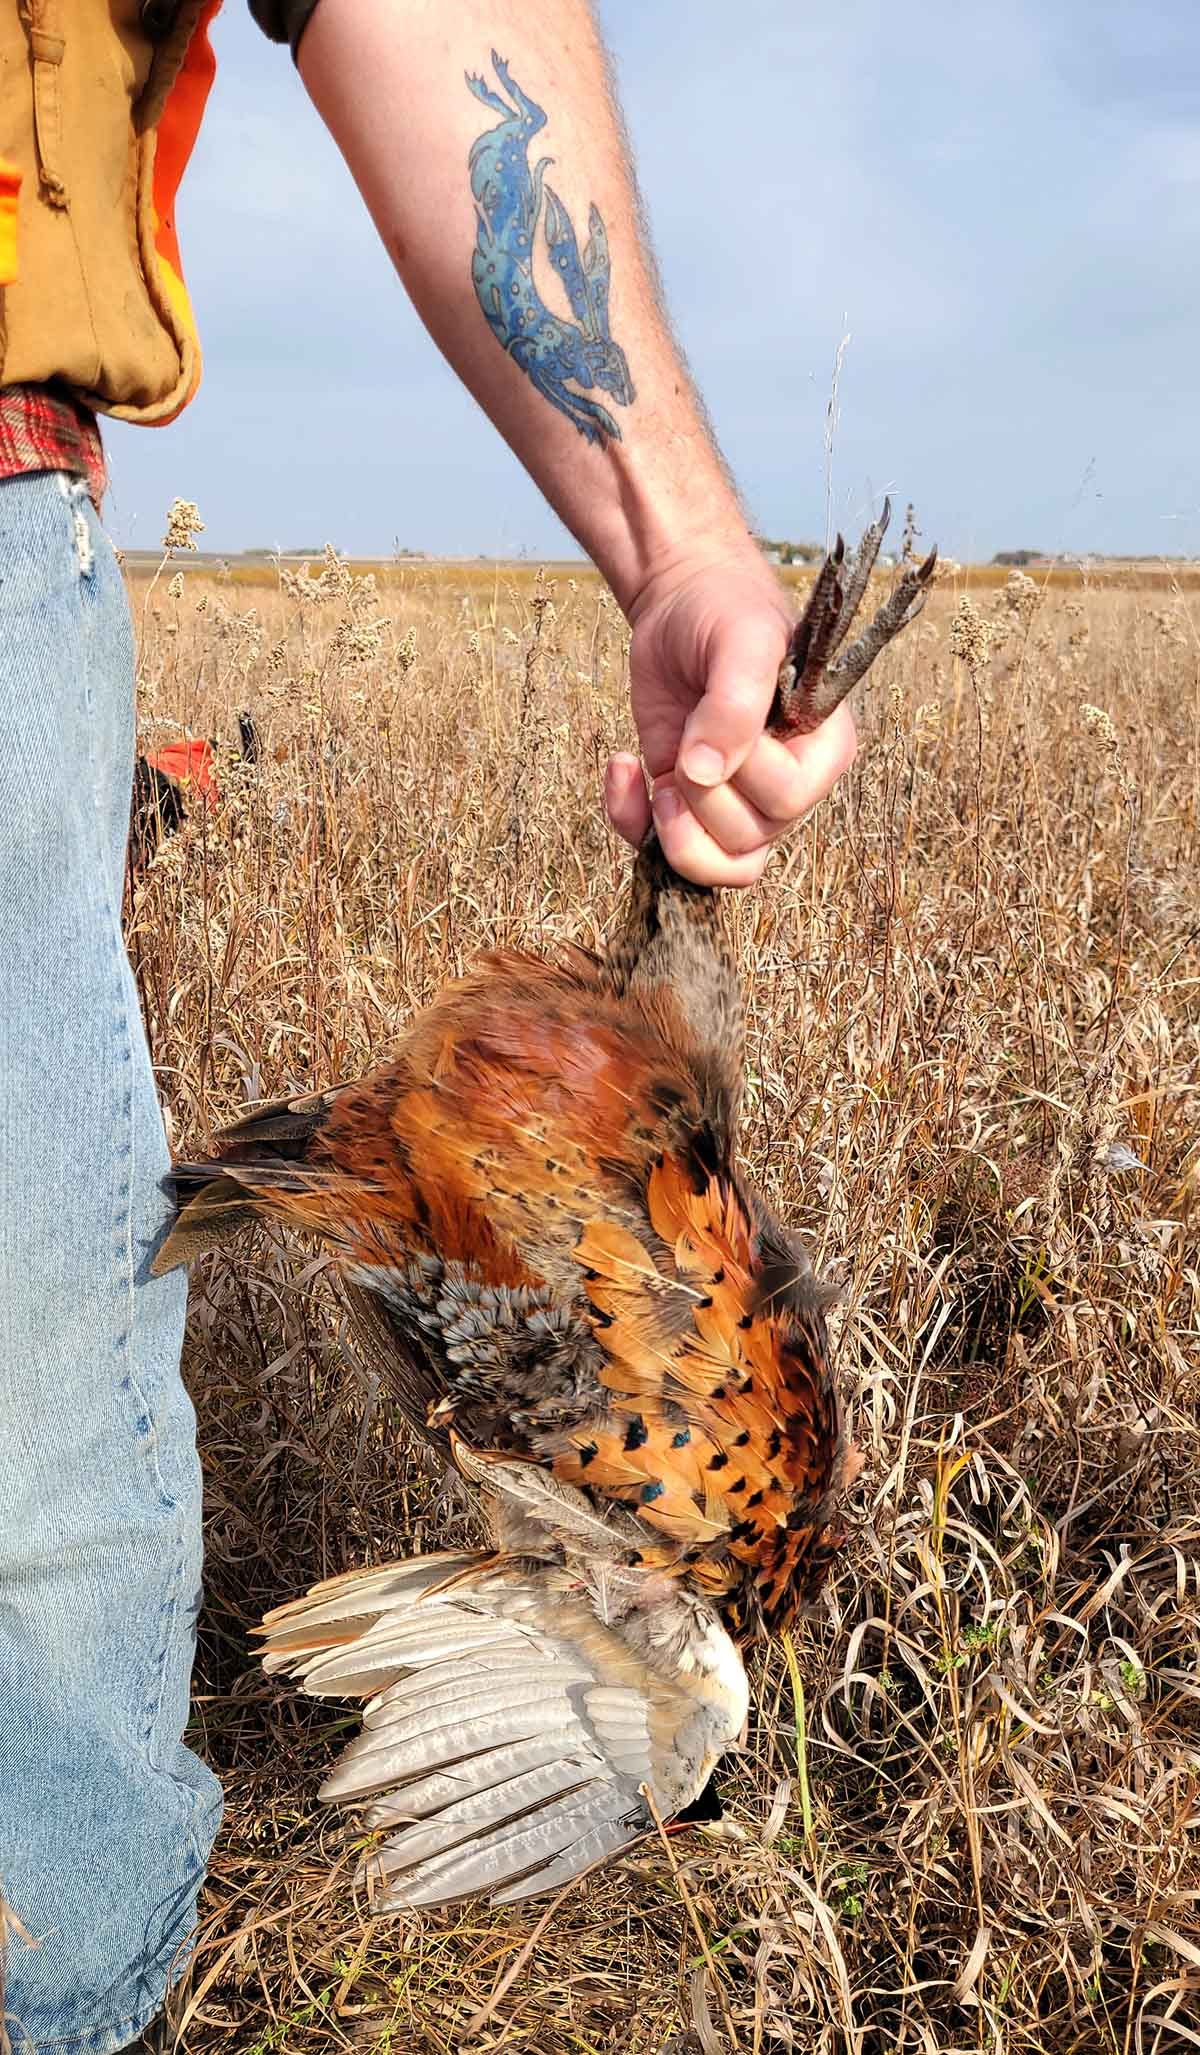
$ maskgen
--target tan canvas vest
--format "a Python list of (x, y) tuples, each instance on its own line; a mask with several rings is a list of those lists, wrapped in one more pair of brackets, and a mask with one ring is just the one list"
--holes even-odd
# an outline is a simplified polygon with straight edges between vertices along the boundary
[[(170, 419), (189, 399), (199, 379), (199, 353), (174, 239), (173, 196), (203, 105), (211, 69), (204, 29), (215, 8), (212, 0), (182, 0), (180, 5), (145, 8), (137, 0), (0, 0), (0, 155), (21, 174), (16, 209), (16, 278), (0, 288), (0, 384), (63, 380), (86, 404), (124, 419), (152, 423)], [(157, 16), (170, 24), (155, 38), (145, 24)]]

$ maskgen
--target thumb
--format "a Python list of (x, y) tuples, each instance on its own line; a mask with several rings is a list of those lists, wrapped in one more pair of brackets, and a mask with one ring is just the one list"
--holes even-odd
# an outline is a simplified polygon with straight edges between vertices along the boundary
[(763, 616), (731, 623), (712, 637), (703, 695), (686, 723), (677, 760), (684, 776), (697, 786), (715, 786), (733, 777), (763, 732), (786, 649), (787, 633), (779, 617)]

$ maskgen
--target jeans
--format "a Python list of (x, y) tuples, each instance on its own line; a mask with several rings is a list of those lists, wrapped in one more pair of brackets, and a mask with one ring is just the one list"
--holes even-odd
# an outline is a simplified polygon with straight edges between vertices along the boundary
[(183, 1744), (201, 1573), (200, 1485), (194, 1416), (178, 1372), (186, 1292), (182, 1276), (150, 1277), (147, 1257), (165, 1227), (167, 1148), (120, 919), (133, 755), (133, 645), (129, 611), (117, 562), (80, 481), (43, 472), (0, 482), (0, 1908), (8, 1912), (3, 2015), (14, 2054), (107, 2055), (130, 2044), (161, 2007), (173, 1968), (180, 1966), (221, 1807), (217, 1779)]

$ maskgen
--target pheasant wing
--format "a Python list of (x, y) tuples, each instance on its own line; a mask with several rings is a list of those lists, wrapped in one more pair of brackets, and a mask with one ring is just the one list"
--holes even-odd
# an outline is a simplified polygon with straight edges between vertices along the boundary
[(368, 1806), (366, 1825), (388, 1833), (372, 1862), (384, 1883), (379, 1909), (440, 1905), (486, 1889), (499, 1904), (554, 1888), (637, 1839), (654, 1823), (646, 1792), (660, 1817), (671, 1817), (695, 1799), (746, 1716), (745, 1678), (735, 1651), (713, 1619), (697, 1613), (699, 1638), (720, 1657), (721, 1677), (662, 1673), (598, 1618), (567, 1573), (473, 1558), (437, 1556), (336, 1578), (267, 1616), (265, 1668), (296, 1678), (310, 1696), (367, 1698), (362, 1729), (321, 1789), (324, 1798)]

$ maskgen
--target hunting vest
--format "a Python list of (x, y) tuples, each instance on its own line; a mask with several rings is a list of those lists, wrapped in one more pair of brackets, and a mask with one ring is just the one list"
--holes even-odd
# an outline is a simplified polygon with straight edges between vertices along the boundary
[(173, 224), (176, 192), (196, 138), (215, 67), (207, 33), (219, 0), (0, 0), (0, 384), (64, 381), (87, 406), (126, 420), (155, 424), (171, 420), (194, 394), (200, 376), (200, 355)]

